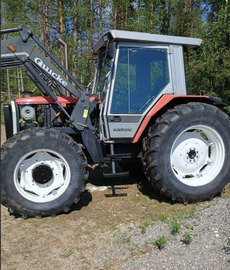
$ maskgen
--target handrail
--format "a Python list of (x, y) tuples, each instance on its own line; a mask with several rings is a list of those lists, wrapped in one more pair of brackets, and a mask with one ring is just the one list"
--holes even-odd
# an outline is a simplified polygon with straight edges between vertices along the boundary
[(20, 27), (14, 28), (5, 29), (1, 30), (1, 34), (5, 34), (10, 33), (22, 31), (23, 27), (22, 26), (18, 26)]

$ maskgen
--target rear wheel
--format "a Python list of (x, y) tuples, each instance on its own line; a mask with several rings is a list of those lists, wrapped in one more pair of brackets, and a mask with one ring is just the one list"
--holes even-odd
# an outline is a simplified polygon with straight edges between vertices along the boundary
[(153, 186), (158, 188), (164, 194), (172, 199), (185, 202), (199, 201), (213, 198), (216, 195), (221, 192), (230, 179), (230, 165), (229, 161), (230, 155), (230, 124), (229, 117), (217, 108), (208, 104), (194, 103), (190, 103), (185, 105), (180, 105), (169, 111), (159, 118), (155, 126), (150, 129), (147, 141), (147, 150), (145, 154), (146, 171), (149, 176)]
[(85, 182), (88, 176), (86, 169), (87, 162), (80, 147), (68, 135), (49, 129), (36, 129), (22, 132), (14, 136), (4, 143), (2, 150), (1, 176), (2, 182), (2, 203), (7, 206), (12, 213), (21, 215), (25, 217), (34, 216), (53, 216), (64, 211), (68, 211), (70, 206), (78, 201), (81, 193), (85, 187)]

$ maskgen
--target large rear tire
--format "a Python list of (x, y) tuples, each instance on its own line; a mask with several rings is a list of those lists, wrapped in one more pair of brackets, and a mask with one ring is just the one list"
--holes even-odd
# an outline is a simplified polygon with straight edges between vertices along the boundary
[(2, 147), (1, 164), (1, 180), (2, 204), (8, 207), (9, 211), (14, 214), (18, 214), (24, 217), (45, 216), (54, 216), (62, 212), (67, 212), (72, 204), (78, 202), (80, 195), (85, 188), (85, 184), (88, 174), (86, 170), (87, 162), (85, 157), (79, 145), (74, 142), (72, 138), (65, 134), (51, 129), (34, 129), (32, 130), (24, 131), (12, 137), (4, 143)]
[(146, 172), (150, 179), (153, 186), (158, 188), (162, 193), (173, 200), (180, 201), (185, 203), (194, 202), (211, 199), (216, 195), (222, 192), (225, 186), (230, 180), (230, 122), (229, 117), (217, 108), (211, 105), (199, 103), (191, 103), (184, 105), (179, 105), (167, 112), (157, 120), (155, 125), (150, 128), (146, 144), (147, 148), (144, 154), (144, 162), (146, 165)]

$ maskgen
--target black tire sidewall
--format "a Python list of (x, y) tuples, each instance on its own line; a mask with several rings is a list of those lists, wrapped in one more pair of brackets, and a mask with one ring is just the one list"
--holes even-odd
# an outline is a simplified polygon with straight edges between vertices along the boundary
[[(68, 207), (83, 190), (85, 186), (84, 176), (85, 168), (82, 164), (83, 160), (80, 148), (77, 144), (73, 143), (71, 138), (62, 133), (50, 130), (35, 130), (33, 131), (27, 131), (17, 135), (15, 139), (12, 137), (9, 143), (13, 143), (13, 146), (7, 149), (1, 164), (2, 168), (1, 178), (2, 180), (2, 190), (5, 195), (6, 193), (6, 204), (16, 212), (23, 212), (27, 215), (32, 216), (41, 215), (43, 216), (56, 214)], [(61, 155), (66, 161), (70, 169), (70, 183), (64, 193), (54, 200), (49, 202), (39, 203), (34, 202), (27, 199), (20, 194), (14, 184), (14, 171), (17, 164), (20, 159), (29, 152), (41, 149), (45, 149), (53, 151)]]
[[(202, 110), (199, 105), (195, 105), (191, 106), (192, 111), (189, 113), (178, 108), (177, 111), (179, 112), (178, 117), (171, 117), (171, 122), (167, 126), (165, 130), (165, 136), (162, 136), (161, 145), (158, 155), (158, 162), (157, 171), (153, 175), (159, 174), (161, 175), (160, 186), (165, 190), (169, 192), (173, 197), (183, 201), (198, 201), (210, 199), (223, 189), (225, 185), (229, 182), (229, 175), (230, 167), (229, 163), (230, 157), (230, 144), (229, 140), (230, 124), (229, 122), (224, 124), (223, 120), (224, 118), (222, 112), (218, 110), (216, 114), (216, 107), (215, 109), (208, 105), (202, 105), (206, 110)], [(198, 125), (210, 127), (216, 131), (221, 136), (226, 150), (224, 163), (221, 171), (212, 181), (205, 185), (196, 187), (187, 185), (181, 182), (175, 175), (171, 166), (171, 161), (170, 159), (172, 147), (175, 141), (180, 134), (187, 129), (193, 126), (198, 126)]]

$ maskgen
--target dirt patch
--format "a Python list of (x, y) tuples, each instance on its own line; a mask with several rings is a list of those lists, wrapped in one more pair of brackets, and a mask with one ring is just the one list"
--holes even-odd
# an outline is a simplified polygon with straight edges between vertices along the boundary
[[(121, 186), (123, 191), (127, 192), (127, 196), (109, 198), (104, 195), (110, 194), (112, 190), (96, 191), (90, 193), (87, 189), (83, 194), (80, 203), (72, 207), (70, 213), (60, 215), (54, 218), (49, 217), (41, 219), (32, 218), (27, 220), (10, 216), (5, 207), (1, 206), (2, 232), (2, 269), (96, 269), (92, 268), (91, 259), (95, 252), (108, 248), (107, 241), (114, 234), (115, 230), (123, 226), (132, 226), (132, 224), (140, 224), (157, 220), (158, 219), (166, 220), (175, 216), (186, 213), (189, 215), (194, 212), (194, 206), (173, 205), (163, 200), (159, 201), (142, 194), (137, 188), (138, 185), (129, 183)], [(110, 267), (116, 266), (116, 262), (109, 262)], [(105, 269), (114, 269), (106, 266), (105, 261)], [(93, 186), (89, 182), (88, 187)], [(72, 268), (72, 264), (78, 267)], [(121, 189), (116, 192), (121, 192)]]

